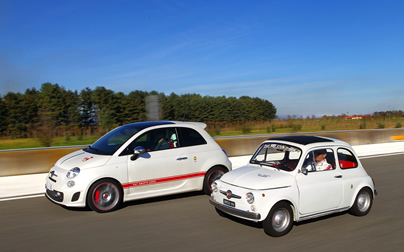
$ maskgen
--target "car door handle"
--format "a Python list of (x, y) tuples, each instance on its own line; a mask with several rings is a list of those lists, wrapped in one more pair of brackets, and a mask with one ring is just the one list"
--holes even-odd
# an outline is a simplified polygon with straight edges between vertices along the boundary
[(179, 160), (177, 161), (184, 160), (188, 159), (188, 157), (181, 157), (176, 159)]
[(333, 177), (335, 178), (342, 178), (342, 175), (337, 175), (335, 176)]

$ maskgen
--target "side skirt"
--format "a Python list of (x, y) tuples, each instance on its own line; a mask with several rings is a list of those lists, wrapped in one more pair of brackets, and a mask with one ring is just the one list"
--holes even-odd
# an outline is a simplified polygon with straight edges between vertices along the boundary
[(338, 209), (335, 210), (327, 211), (319, 213), (308, 215), (303, 216), (299, 216), (299, 219), (295, 221), (298, 221), (296, 222), (304, 221), (310, 219), (316, 218), (328, 215), (335, 213), (342, 212), (347, 210), (351, 207), (346, 207)]

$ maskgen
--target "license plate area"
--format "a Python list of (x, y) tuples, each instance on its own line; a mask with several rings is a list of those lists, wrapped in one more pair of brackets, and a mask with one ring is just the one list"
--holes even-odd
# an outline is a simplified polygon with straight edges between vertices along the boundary
[(52, 184), (48, 182), (45, 184), (47, 190), (48, 189), (49, 191), (53, 191), (52, 186)]
[(235, 207), (235, 202), (225, 199), (223, 199), (223, 203), (226, 205), (233, 207)]

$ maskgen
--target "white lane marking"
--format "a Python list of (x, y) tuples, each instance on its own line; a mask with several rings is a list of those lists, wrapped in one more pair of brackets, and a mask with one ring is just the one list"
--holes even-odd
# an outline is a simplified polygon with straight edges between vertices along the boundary
[(0, 198), (0, 201), (8, 201), (13, 200), (24, 199), (31, 198), (42, 197), (46, 195), (42, 193), (43, 194), (27, 195), (20, 196), (10, 197), (4, 198)]
[(404, 152), (397, 152), (395, 153), (379, 154), (372, 154), (364, 156), (359, 156), (359, 159), (365, 159), (370, 158), (383, 157), (387, 156), (400, 155), (404, 155)]

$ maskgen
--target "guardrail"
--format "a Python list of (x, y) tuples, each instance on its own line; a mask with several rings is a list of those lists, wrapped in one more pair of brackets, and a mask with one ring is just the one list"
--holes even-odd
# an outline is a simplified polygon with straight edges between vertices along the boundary
[[(352, 145), (363, 145), (370, 144), (387, 143), (404, 139), (404, 129), (379, 129), (377, 130), (339, 131), (329, 132), (295, 133), (283, 134), (273, 134), (249, 136), (229, 137), (223, 137), (215, 138), (215, 141), (224, 149), (230, 157), (250, 155), (254, 152), (260, 143), (269, 138), (290, 135), (317, 135), (339, 139), (347, 142)], [(0, 151), (0, 177), (5, 176), (21, 175), (43, 173), (48, 172), (51, 167), (58, 159), (67, 154), (85, 147), (86, 146), (70, 146), (68, 147), (46, 148)]]

